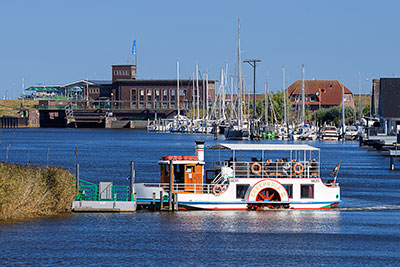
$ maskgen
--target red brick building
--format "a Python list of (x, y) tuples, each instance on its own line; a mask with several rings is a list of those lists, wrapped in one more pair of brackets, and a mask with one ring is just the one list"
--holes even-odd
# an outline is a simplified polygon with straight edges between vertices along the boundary
[[(82, 89), (82, 94), (84, 98), (87, 94), (92, 102), (103, 102), (107, 101), (111, 103), (113, 108), (135, 110), (145, 110), (151, 113), (162, 111), (168, 113), (178, 108), (177, 89), (177, 79), (136, 79), (136, 65), (112, 65), (112, 82), (107, 81), (91, 81), (87, 87)], [(215, 98), (215, 91), (216, 81), (210, 79), (207, 84), (201, 80), (198, 81), (199, 89), (197, 93), (196, 86), (196, 81), (189, 79), (184, 79), (179, 81), (179, 99), (180, 109), (188, 111), (193, 107), (193, 100), (196, 101), (199, 97), (200, 107), (208, 103), (210, 105)], [(205, 103), (207, 97), (208, 96), (208, 101)]]
[[(344, 103), (346, 106), (350, 106), (354, 109), (354, 104), (353, 93), (345, 86), (340, 82), (336, 80), (306, 80), (304, 88), (305, 88), (305, 105), (307, 110), (315, 111), (321, 108), (329, 108), (334, 106), (338, 106), (342, 104), (342, 86), (344, 90)], [(302, 103), (302, 81), (298, 80), (288, 87), (287, 92), (292, 105), (294, 110), (300, 110)]]

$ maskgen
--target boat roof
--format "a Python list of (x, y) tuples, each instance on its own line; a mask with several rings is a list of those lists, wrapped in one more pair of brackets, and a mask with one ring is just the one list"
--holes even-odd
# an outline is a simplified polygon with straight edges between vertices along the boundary
[(297, 145), (293, 144), (219, 144), (212, 147), (210, 148), (213, 149), (218, 149), (239, 150), (248, 150), (246, 151), (253, 150), (268, 150), (273, 151), (280, 150), (280, 151), (284, 150), (288, 151), (291, 150), (295, 150), (318, 151), (319, 149), (308, 145), (302, 144)]

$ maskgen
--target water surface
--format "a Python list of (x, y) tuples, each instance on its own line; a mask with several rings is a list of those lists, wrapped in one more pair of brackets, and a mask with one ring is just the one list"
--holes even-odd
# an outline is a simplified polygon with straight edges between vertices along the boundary
[[(202, 211), (166, 213), (140, 211), (128, 214), (73, 214), (9, 224), (0, 224), (0, 264), (5, 265), (158, 265), (198, 266), (203, 265), (233, 266), (248, 265), (378, 265), (398, 265), (400, 261), (400, 171), (389, 171), (389, 158), (382, 152), (359, 146), (357, 142), (324, 142), (316, 141), (307, 143), (321, 148), (321, 172), (323, 179), (328, 179), (333, 168), (342, 160), (338, 181), (341, 185), (342, 209), (330, 211), (276, 211), (260, 212), (238, 211)], [(8, 161), (15, 163), (47, 164), (61, 166), (74, 172), (74, 162), (80, 163), (80, 177), (90, 181), (112, 181), (117, 184), (128, 185), (130, 159), (134, 161), (138, 181), (159, 182), (159, 168), (156, 162), (163, 155), (193, 155), (195, 140), (205, 140), (208, 146), (225, 140), (214, 141), (212, 135), (162, 134), (133, 130), (47, 129), (2, 129), (0, 139), (0, 160), (5, 160), (8, 152)], [(206, 159), (212, 157), (206, 150)], [(75, 158), (75, 145), (78, 149)], [(276, 143), (281, 141), (262, 141)]]

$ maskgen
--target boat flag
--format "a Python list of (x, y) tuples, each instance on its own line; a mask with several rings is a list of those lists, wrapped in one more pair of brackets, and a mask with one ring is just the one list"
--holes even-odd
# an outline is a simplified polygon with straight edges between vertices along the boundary
[(134, 56), (136, 52), (135, 49), (136, 51), (135, 46), (135, 42), (136, 40), (133, 41), (132, 49), (132, 53)]
[(338, 164), (333, 170), (331, 175), (334, 176), (334, 182), (336, 182), (336, 178), (337, 178), (341, 163), (341, 160)]

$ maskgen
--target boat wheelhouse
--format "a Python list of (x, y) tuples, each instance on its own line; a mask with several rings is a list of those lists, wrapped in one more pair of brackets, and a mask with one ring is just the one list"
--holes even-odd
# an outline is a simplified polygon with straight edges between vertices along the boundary
[(196, 156), (165, 156), (158, 162), (161, 168), (160, 183), (134, 183), (134, 190), (137, 195), (138, 208), (150, 205), (153, 201), (160, 205), (168, 202), (172, 195), (176, 194), (179, 209), (238, 210), (285, 209), (329, 209), (337, 207), (340, 202), (340, 187), (333, 178), (324, 183), (320, 177), (320, 149), (308, 145), (276, 144), (219, 144), (209, 149), (216, 152), (215, 161), (206, 164), (204, 160), (204, 142), (196, 141)]

